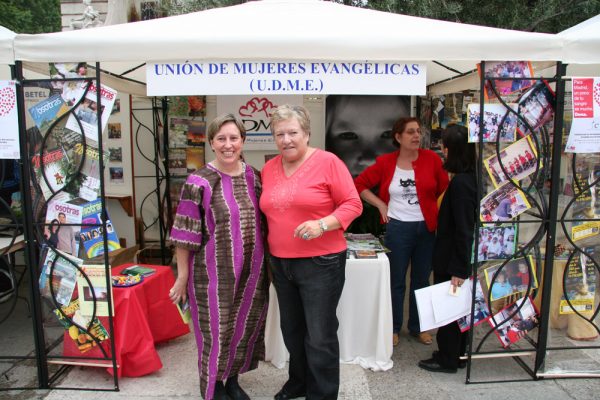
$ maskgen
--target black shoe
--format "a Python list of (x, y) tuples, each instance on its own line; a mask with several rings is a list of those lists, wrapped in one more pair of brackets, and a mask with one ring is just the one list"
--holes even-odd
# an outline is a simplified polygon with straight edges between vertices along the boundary
[(274, 396), (274, 400), (284, 400), (293, 399), (301, 397), (306, 397), (306, 393), (297, 393), (293, 394), (289, 393), (283, 388)]
[(250, 400), (250, 398), (246, 392), (241, 388), (238, 382), (238, 377), (239, 376), (235, 375), (227, 379), (225, 386), (225, 390), (226, 392), (232, 400)]
[(222, 381), (217, 381), (215, 385), (215, 388), (213, 396), (213, 400), (231, 400), (231, 399), (227, 393)]
[(431, 359), (423, 360), (419, 361), (418, 366), (423, 369), (432, 372), (454, 373), (458, 372), (456, 368), (451, 368), (445, 367), (439, 364), (439, 363), (436, 359), (432, 358)]
[(461, 369), (462, 369), (466, 368), (467, 364), (467, 361), (465, 360), (459, 360), (458, 364), (458, 368)]

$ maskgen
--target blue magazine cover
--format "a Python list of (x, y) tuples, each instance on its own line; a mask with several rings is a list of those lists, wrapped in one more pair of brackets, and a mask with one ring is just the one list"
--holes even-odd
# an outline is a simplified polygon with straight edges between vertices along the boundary
[[(90, 258), (104, 254), (103, 232), (102, 219), (102, 207), (101, 200), (97, 199), (84, 205), (83, 210), (83, 217), (80, 238), (83, 244), (86, 256)], [(118, 238), (111, 221), (107, 218), (106, 225), (106, 238), (108, 245), (108, 251), (116, 250), (121, 248)]]

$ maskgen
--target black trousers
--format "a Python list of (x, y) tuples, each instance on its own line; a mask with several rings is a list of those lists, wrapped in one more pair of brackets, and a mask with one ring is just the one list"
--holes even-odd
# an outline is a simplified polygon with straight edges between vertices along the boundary
[(289, 371), (289, 378), (283, 388), (290, 394), (306, 393), (306, 400), (334, 400), (338, 398), (339, 384), (339, 346), (337, 334), (338, 322), (336, 311), (345, 280), (346, 250), (344, 252), (308, 258), (279, 258), (271, 256), (271, 270), (279, 304), (282, 334), (286, 347), (290, 354)]
[[(459, 357), (465, 354), (468, 337), (468, 332), (462, 333), (456, 321), (454, 321), (438, 329), (436, 337), (438, 347), (438, 351), (435, 357), (441, 366), (449, 368), (458, 368)], [(436, 284), (451, 280), (452, 276), (450, 275), (434, 272), (434, 283)]]

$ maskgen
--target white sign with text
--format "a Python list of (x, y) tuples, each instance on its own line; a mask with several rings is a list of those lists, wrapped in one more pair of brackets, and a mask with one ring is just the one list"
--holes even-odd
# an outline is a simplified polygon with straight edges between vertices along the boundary
[(217, 97), (217, 115), (221, 115), (227, 113), (232, 113), (242, 121), (246, 130), (246, 138), (244, 146), (244, 150), (276, 150), (276, 146), (270, 128), (270, 117), (275, 108), (283, 104), (301, 105), (303, 101), (302, 96), (293, 95), (289, 96), (277, 95), (261, 95), (253, 96), (244, 95), (240, 96), (221, 96)]
[(424, 63), (408, 62), (330, 62), (326, 61), (314, 62), (293, 61), (271, 62), (242, 61), (236, 62), (207, 61), (148, 63), (146, 68), (147, 96), (195, 95), (290, 94), (309, 95), (314, 94), (426, 95), (426, 67)]
[(0, 159), (20, 159), (19, 137), (18, 114), (17, 109), (16, 90), (15, 81), (0, 81)]

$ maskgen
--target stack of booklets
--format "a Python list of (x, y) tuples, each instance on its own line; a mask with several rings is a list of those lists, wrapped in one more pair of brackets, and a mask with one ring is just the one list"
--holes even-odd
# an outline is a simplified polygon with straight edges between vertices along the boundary
[(134, 265), (129, 267), (124, 268), (121, 272), (121, 274), (126, 275), (141, 275), (145, 277), (153, 274), (156, 272), (155, 269), (138, 265)]
[(390, 251), (383, 246), (377, 237), (370, 233), (364, 234), (357, 234), (349, 233), (346, 235), (348, 250), (348, 254), (353, 256), (357, 259), (374, 259), (378, 258), (378, 252), (386, 252)]

